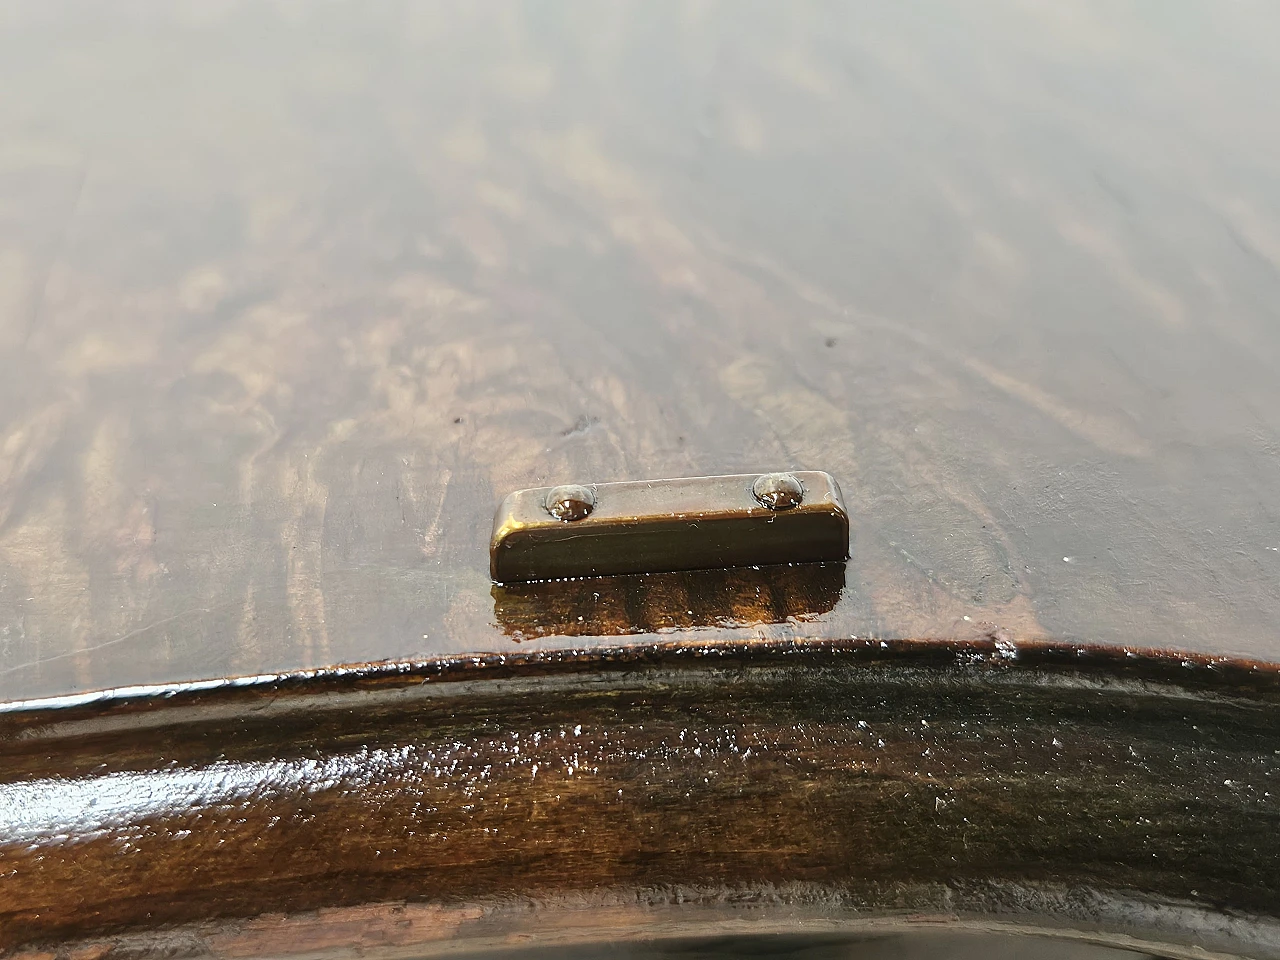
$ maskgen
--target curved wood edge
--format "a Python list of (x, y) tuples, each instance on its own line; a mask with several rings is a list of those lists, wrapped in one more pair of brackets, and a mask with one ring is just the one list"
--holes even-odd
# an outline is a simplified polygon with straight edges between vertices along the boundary
[[(591, 907), (644, 908), (618, 929), (648, 929), (650, 908), (728, 907), (784, 925), (804, 913), (838, 924), (917, 913), (1185, 947), (1280, 957), (1273, 932), (1280, 892), (1280, 681), (1271, 667), (1146, 653), (1017, 646), (995, 637), (988, 642), (663, 646), (363, 668), (100, 699), (0, 716), (0, 947), (92, 960), (99, 955), (266, 956), (277, 948), (254, 932), (284, 926), (319, 951), (373, 937), (395, 947), (404, 919), (479, 910), (468, 937), (525, 936), (519, 922), (485, 929), (483, 918), (520, 917), (576, 930)], [(381, 935), (362, 927), (360, 909), (385, 919)], [(223, 940), (237, 930), (253, 934), (233, 950)], [(1147, 904), (1120, 914), (1100, 904)]]
[(691, 941), (748, 944), (758, 951), (762, 939), (801, 935), (810, 942), (854, 944), (861, 940), (904, 934), (947, 937), (950, 944), (966, 934), (1050, 939), (1118, 948), (1180, 960), (1224, 960), (1241, 956), (1280, 957), (1280, 924), (1252, 918), (1226, 916), (1188, 904), (1161, 904), (1133, 893), (1099, 893), (1045, 885), (901, 885), (893, 891), (875, 891), (876, 905), (856, 895), (793, 885), (732, 891), (685, 889), (677, 891), (604, 890), (592, 895), (549, 896), (538, 899), (441, 905), (395, 901), (176, 927), (164, 931), (118, 936), (8, 953), (10, 960), (142, 960), (177, 957), (216, 960), (340, 960), (355, 954), (367, 960), (404, 960), (477, 954), (522, 957), (522, 949), (537, 948), (539, 957), (575, 947)]
[(1197, 653), (1171, 648), (1120, 647), (1067, 641), (1017, 640), (998, 628), (980, 638), (879, 638), (699, 639), (478, 653), (340, 664), (320, 668), (161, 684), (119, 687), (0, 703), (0, 738), (24, 728), (116, 712), (243, 701), (287, 693), (302, 695), (384, 690), (429, 683), (571, 675), (587, 671), (610, 672), (704, 660), (726, 660), (745, 667), (794, 662), (798, 658), (814, 663), (852, 658), (861, 663), (910, 663), (932, 666), (969, 666), (980, 664), (1002, 669), (1085, 670), (1119, 678), (1260, 696), (1280, 692), (1280, 662)]

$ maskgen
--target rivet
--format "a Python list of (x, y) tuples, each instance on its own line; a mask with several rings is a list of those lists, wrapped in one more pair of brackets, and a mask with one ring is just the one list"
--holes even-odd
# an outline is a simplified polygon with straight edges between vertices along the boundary
[(555, 487), (546, 495), (545, 508), (550, 515), (560, 520), (568, 522), (580, 520), (588, 516), (595, 506), (595, 496), (591, 489), (583, 485), (569, 484)]
[(770, 510), (779, 511), (788, 510), (797, 506), (803, 501), (804, 489), (799, 479), (789, 473), (773, 473), (760, 476), (753, 482), (752, 491), (757, 501)]

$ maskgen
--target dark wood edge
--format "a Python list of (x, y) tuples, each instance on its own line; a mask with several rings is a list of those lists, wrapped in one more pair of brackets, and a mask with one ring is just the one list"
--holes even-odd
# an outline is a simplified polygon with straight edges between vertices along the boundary
[(506, 653), (482, 652), (429, 658), (362, 662), (275, 673), (115, 688), (0, 703), (0, 735), (29, 726), (112, 713), (222, 702), (244, 702), (284, 693), (319, 694), (395, 689), (423, 684), (624, 672), (643, 667), (676, 666), (698, 662), (722, 662), (747, 667), (806, 662), (816, 664), (846, 662), (971, 668), (978, 665), (998, 671), (1082, 671), (1102, 677), (1167, 684), (1192, 690), (1215, 690), (1239, 696), (1280, 697), (1280, 663), (1167, 649), (1124, 647), (1073, 642), (1020, 641), (995, 636), (977, 639), (916, 638), (888, 639), (682, 640), (545, 649), (521, 649)]
[[(476, 915), (454, 938), (530, 937), (561, 926), (575, 937), (590, 905), (619, 910), (618, 936), (641, 936), (650, 920), (679, 925), (681, 909), (697, 906), (782, 925), (813, 910), (836, 925), (919, 914), (1101, 938), (1280, 957), (1273, 930), (1280, 913), (1280, 807), (1269, 788), (1280, 782), (1280, 674), (1270, 665), (1071, 645), (1015, 645), (994, 637), (987, 641), (877, 641), (655, 645), (384, 664), (38, 703), (0, 715), (0, 792), (41, 799), (0, 831), (0, 946), (83, 960), (105, 955), (260, 956), (289, 952), (265, 934), (225, 946), (228, 931), (288, 930), (302, 951), (397, 948), (416, 917)], [(116, 776), (140, 788), (87, 820), (72, 808)], [(45, 805), (79, 827), (44, 829)]]

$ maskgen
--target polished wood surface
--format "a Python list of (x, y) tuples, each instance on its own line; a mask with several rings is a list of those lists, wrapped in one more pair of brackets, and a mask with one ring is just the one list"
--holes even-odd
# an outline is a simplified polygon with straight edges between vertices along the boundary
[(1062, 650), (1013, 658), (986, 644), (741, 645), (735, 649), (622, 647), (589, 663), (555, 652), (400, 673), (369, 673), (0, 715), (0, 951), (23, 948), (22, 960), (295, 956), (395, 958), (466, 954), (480, 945), (553, 949), (557, 943), (735, 933), (751, 937), (751, 955), (767, 955), (765, 933), (848, 933), (873, 922), (904, 927), (1036, 930), (1179, 957), (1280, 957), (1280, 672), (1255, 670), (1242, 678), (1204, 664)]
[[(1280, 128), (1273, 122), (1280, 12), (1273, 4), (929, 3), (924, 6), (859, 4), (205, 5), (11, 4), (0, 13), (0, 700), (379, 660), (688, 638), (982, 637), (1176, 649), (1280, 661)], [(841, 483), (853, 520), (852, 560), (838, 571), (743, 571), (497, 590), (487, 579), (487, 536), (496, 502), (511, 489), (548, 484), (769, 470), (828, 469)]]

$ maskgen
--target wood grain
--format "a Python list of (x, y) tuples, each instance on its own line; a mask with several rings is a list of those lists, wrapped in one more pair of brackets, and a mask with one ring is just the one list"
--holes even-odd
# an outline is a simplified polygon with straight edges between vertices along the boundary
[[(934, 0), (926, 13), (882, 5), (480, 4), (462, 6), (167, 4), (116, 12), (73, 3), (7, 6), (0, 35), (0, 700), (379, 660), (590, 645), (624, 634), (644, 643), (694, 628), (703, 639), (985, 636), (1166, 648), (1280, 661), (1280, 134), (1271, 120), (1280, 67), (1268, 46), (1280, 15), (1272, 5), (955, 4)], [(486, 574), (486, 531), (499, 496), (521, 486), (783, 469), (827, 469), (839, 479), (854, 517), (853, 556), (839, 584), (800, 584), (796, 574), (716, 576), (494, 595)]]
[(1278, 819), (1280, 673), (1254, 670), (1233, 678), (1209, 666), (1114, 656), (1011, 659), (990, 642), (985, 646), (746, 647), (736, 650), (619, 647), (615, 657), (477, 664), (417, 675), (368, 674), (0, 716), (0, 950), (52, 951), (62, 957), (412, 956), (473, 944), (664, 935), (697, 932), (839, 931), (878, 918), (992, 921), (1140, 947), (1173, 944), (1166, 956), (1280, 956)]

